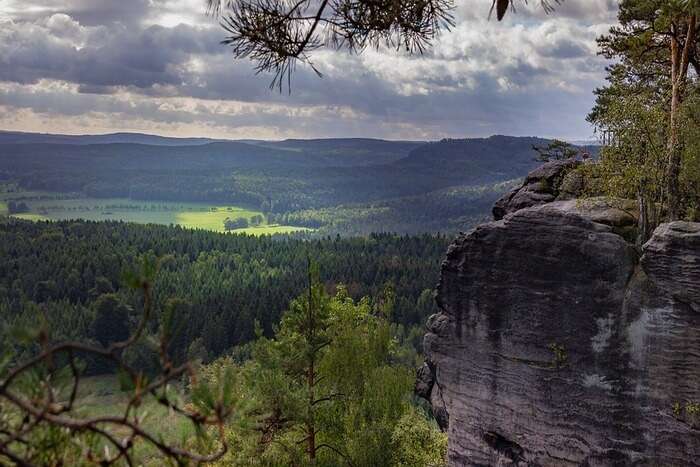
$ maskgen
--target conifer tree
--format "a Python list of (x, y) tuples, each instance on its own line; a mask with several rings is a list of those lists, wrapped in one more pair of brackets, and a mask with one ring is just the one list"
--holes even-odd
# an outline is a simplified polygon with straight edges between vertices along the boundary
[[(614, 144), (618, 144), (624, 139), (631, 143), (637, 142), (634, 148), (625, 148), (641, 154), (654, 151), (649, 157), (661, 159), (660, 196), (647, 200), (641, 212), (647, 211), (650, 205), (660, 203), (665, 208), (667, 220), (676, 220), (682, 217), (683, 208), (682, 177), (681, 171), (684, 145), (681, 128), (683, 105), (700, 70), (698, 51), (698, 29), (697, 16), (700, 11), (700, 3), (696, 0), (623, 0), (619, 7), (619, 24), (598, 40), (603, 56), (617, 61), (608, 70), (608, 86), (597, 90), (597, 102), (588, 119), (602, 130), (615, 132)], [(649, 126), (649, 114), (664, 112), (666, 117)], [(664, 148), (657, 148), (658, 132), (664, 133)], [(641, 176), (638, 180), (640, 191), (649, 179)], [(647, 133), (647, 137), (639, 138), (639, 132)], [(656, 169), (660, 165), (654, 160), (652, 164)], [(644, 160), (640, 168), (650, 161)]]

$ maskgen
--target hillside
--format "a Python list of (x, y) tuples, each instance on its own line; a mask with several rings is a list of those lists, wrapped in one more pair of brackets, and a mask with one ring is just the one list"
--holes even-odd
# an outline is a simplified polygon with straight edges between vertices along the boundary
[[(9, 143), (11, 133), (2, 133), (0, 148), (0, 179), (12, 181), (29, 190), (80, 193), (88, 197), (189, 202), (232, 203), (262, 210), (271, 218), (287, 220), (300, 226), (312, 226), (324, 234), (365, 234), (375, 231), (419, 232), (458, 231), (483, 219), (494, 200), (510, 187), (508, 181), (519, 178), (537, 165), (532, 146), (546, 144), (547, 140), (527, 137), (492, 136), (488, 138), (454, 139), (428, 143), (366, 139), (287, 140), (278, 142), (250, 141), (205, 142), (201, 144), (169, 145), (178, 140), (140, 135), (109, 135), (90, 137), (20, 134), (22, 142), (58, 138), (62, 143)], [(93, 144), (98, 141), (137, 138), (164, 144), (114, 143)]]
[(415, 149), (406, 157), (398, 161), (394, 165), (403, 169), (410, 168), (443, 177), (465, 177), (469, 179), (492, 180), (499, 180), (521, 176), (539, 164), (534, 160), (532, 146), (546, 145), (548, 140), (531, 137), (514, 137), (497, 135), (486, 138), (460, 139), (448, 139), (423, 145)]
[(276, 142), (263, 142), (259, 141), (253, 143), (261, 146), (303, 152), (317, 155), (331, 165), (345, 166), (350, 165), (373, 165), (389, 163), (402, 159), (412, 150), (422, 146), (426, 142), (410, 141), (392, 141), (364, 138), (334, 138), (332, 139), (312, 139), (308, 140), (292, 139)]
[(96, 144), (129, 143), (171, 146), (179, 146), (200, 145), (223, 140), (218, 140), (207, 138), (178, 138), (136, 133), (115, 133), (99, 135), (70, 135), (5, 131), (0, 130), (0, 144), (64, 144), (81, 145)]

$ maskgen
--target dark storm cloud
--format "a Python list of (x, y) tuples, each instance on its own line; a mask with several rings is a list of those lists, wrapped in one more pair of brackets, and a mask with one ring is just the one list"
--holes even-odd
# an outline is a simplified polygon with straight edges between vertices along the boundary
[(148, 0), (130, 0), (126, 1), (116, 0), (71, 0), (73, 1), (61, 3), (68, 3), (69, 7), (66, 12), (70, 16), (74, 18), (79, 22), (88, 26), (109, 24), (115, 22), (119, 22), (126, 25), (136, 24), (149, 13), (150, 3)]
[(591, 53), (590, 51), (578, 42), (571, 40), (566, 40), (566, 39), (556, 43), (552, 48), (546, 48), (542, 50), (542, 55), (546, 57), (552, 57), (561, 59), (565, 59), (583, 57)]
[(61, 0), (21, 1), (17, 0), (8, 2), (14, 19), (18, 21), (32, 21), (60, 13), (65, 14), (87, 26), (96, 26), (110, 24), (114, 22), (120, 22), (128, 25), (137, 24), (150, 13), (152, 6), (150, 0)]
[[(127, 27), (121, 24), (91, 28), (82, 28), (65, 15), (58, 15), (58, 21), (54, 15), (45, 24), (17, 23), (5, 28), (0, 34), (0, 80), (22, 83), (34, 83), (41, 79), (56, 79), (79, 84), (86, 87), (127, 86), (146, 88), (158, 84), (179, 84), (187, 79), (187, 72), (182, 65), (193, 55), (206, 55), (224, 52), (218, 45), (216, 31), (183, 25), (170, 28), (154, 25), (143, 28)], [(67, 39), (59, 35), (69, 26), (74, 26), (79, 30)]]

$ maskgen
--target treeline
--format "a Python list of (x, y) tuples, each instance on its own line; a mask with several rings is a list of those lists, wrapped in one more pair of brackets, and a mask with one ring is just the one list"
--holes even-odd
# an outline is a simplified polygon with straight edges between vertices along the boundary
[[(501, 136), (481, 139), (449, 140), (424, 145), (369, 141), (298, 142), (302, 147), (313, 146), (313, 150), (299, 150), (295, 141), (279, 147), (259, 147), (242, 144), (214, 144), (192, 147), (164, 147), (124, 144), (111, 144), (80, 146), (53, 144), (0, 144), (0, 171), (5, 171), (25, 189), (60, 192), (78, 192), (90, 197), (161, 201), (184, 201), (247, 206), (276, 217), (270, 222), (321, 229), (321, 235), (363, 235), (375, 231), (390, 231), (406, 233), (454, 231), (471, 226), (489, 213), (492, 202), (502, 193), (477, 194), (507, 181), (520, 178), (537, 165), (532, 145), (547, 142), (537, 138), (514, 138)], [(455, 187), (465, 192), (457, 197), (446, 193)]]
[(165, 306), (176, 306), (185, 325), (173, 350), (183, 358), (189, 353), (212, 358), (253, 339), (257, 322), (265, 335), (271, 335), (290, 299), (300, 294), (304, 287), (309, 256), (319, 263), (323, 285), (331, 293), (342, 283), (351, 297), (380, 297), (390, 289), (396, 297), (391, 320), (409, 329), (420, 325), (433, 310), (432, 290), (438, 277), (439, 263), (450, 239), (443, 236), (402, 236), (378, 234), (365, 238), (304, 240), (300, 238), (235, 236), (154, 225), (142, 226), (116, 222), (74, 222), (36, 223), (5, 219), (0, 221), (0, 320), (6, 327), (45, 319), (56, 339), (96, 339), (101, 335), (126, 333), (136, 321), (141, 299), (122, 285), (123, 272), (139, 262), (144, 254), (163, 258), (154, 290), (156, 309), (153, 326), (157, 326), (158, 317)]
[(230, 231), (240, 229), (244, 229), (250, 227), (256, 227), (262, 225), (264, 221), (264, 217), (258, 214), (253, 216), (249, 218), (246, 217), (232, 218), (227, 217), (224, 221), (224, 227), (226, 231)]
[(490, 208), (499, 197), (517, 184), (520, 180), (514, 180), (478, 186), (456, 186), (420, 195), (403, 197), (366, 204), (354, 204), (323, 208), (301, 210), (269, 215), (269, 222), (311, 228), (323, 235), (348, 234), (353, 235), (366, 235), (372, 232), (387, 232), (398, 231), (410, 234), (418, 234), (424, 232), (442, 232), (451, 233), (467, 229), (479, 223), (489, 219)]
[(28, 205), (24, 202), (8, 201), (7, 204), (7, 210), (9, 214), (25, 213), (29, 211)]

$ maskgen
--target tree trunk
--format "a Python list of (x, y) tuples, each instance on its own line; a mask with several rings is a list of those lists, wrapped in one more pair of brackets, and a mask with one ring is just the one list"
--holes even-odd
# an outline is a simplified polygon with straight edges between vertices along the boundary
[(646, 201), (642, 192), (638, 192), (638, 205), (639, 211), (638, 232), (636, 242), (637, 247), (641, 248), (647, 240), (646, 233), (648, 230), (648, 225), (649, 221), (647, 215), (646, 205)]
[(316, 349), (315, 328), (315, 305), (313, 301), (314, 296), (313, 291), (313, 281), (311, 265), (311, 261), (309, 257), (308, 262), (308, 279), (309, 283), (308, 300), (308, 325), (307, 344), (311, 350), (307, 377), (309, 404), (309, 411), (307, 423), (307, 440), (308, 446), (307, 448), (311, 466), (316, 464), (316, 447), (314, 411), (315, 392), (314, 389), (316, 383), (315, 372)]
[(314, 362), (312, 360), (308, 375), (309, 397), (309, 407), (310, 411), (309, 418), (307, 425), (308, 447), (308, 452), (311, 465), (315, 465), (316, 453), (315, 425), (314, 421), (313, 408), (315, 396), (314, 394), (315, 376)]
[(690, 50), (695, 44), (696, 16), (692, 14), (689, 18), (684, 46), (681, 52), (679, 40), (681, 34), (676, 27), (672, 25), (671, 44), (671, 95), (668, 144), (667, 148), (666, 191), (668, 217), (670, 221), (678, 220), (680, 216), (680, 203), (681, 199), (680, 192), (680, 177), (682, 154), (682, 149), (679, 138), (679, 119), (680, 107), (685, 91), (690, 55)]
[(636, 244), (640, 249), (651, 237), (655, 229), (661, 221), (661, 217), (660, 206), (655, 202), (654, 198), (641, 190), (638, 193), (638, 203), (639, 213), (638, 230)]
[(678, 135), (678, 110), (680, 103), (680, 98), (678, 84), (674, 82), (672, 86), (671, 108), (670, 113), (669, 130), (667, 168), (666, 179), (667, 177), (667, 188), (668, 218), (672, 221), (678, 219), (680, 214), (680, 204), (679, 183), (681, 159), (681, 150)]

